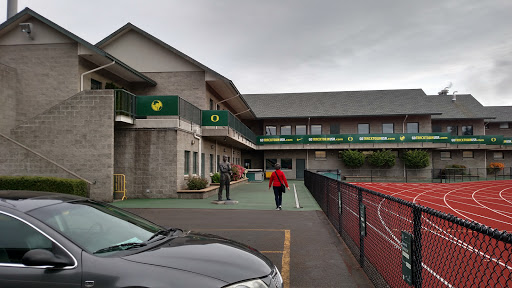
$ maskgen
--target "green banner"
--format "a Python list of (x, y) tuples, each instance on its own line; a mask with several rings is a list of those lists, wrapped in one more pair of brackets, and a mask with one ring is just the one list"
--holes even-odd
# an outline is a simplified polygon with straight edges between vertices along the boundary
[(452, 144), (476, 144), (497, 145), (501, 145), (504, 143), (502, 135), (468, 135), (466, 136), (452, 136), (450, 140), (451, 145)]
[(139, 116), (168, 116), (179, 115), (179, 96), (136, 96), (136, 104), (137, 102), (136, 115)]
[(276, 144), (314, 144), (318, 143), (331, 144), (366, 143), (399, 143), (422, 142), (444, 143), (448, 143), (450, 139), (449, 133), (425, 133), (421, 134), (347, 134), (325, 135), (277, 135), (257, 136), (257, 145)]
[(202, 126), (228, 126), (229, 124), (228, 118), (229, 116), (228, 111), (224, 110), (203, 110), (202, 113)]

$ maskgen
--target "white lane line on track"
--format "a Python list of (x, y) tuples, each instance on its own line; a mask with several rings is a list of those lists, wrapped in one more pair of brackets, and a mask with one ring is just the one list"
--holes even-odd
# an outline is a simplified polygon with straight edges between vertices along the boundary
[[(473, 200), (480, 205), (487, 209), (505, 217), (512, 219), (512, 217), (499, 212), (496, 210), (486, 206), (482, 204), (475, 198), (475, 194), (479, 191), (486, 188), (482, 188), (482, 189), (477, 190), (473, 192), (472, 197)], [(512, 224), (512, 223), (508, 223), (511, 224)]]
[(512, 189), (512, 187), (507, 187), (509, 188), (506, 188), (500, 191), (499, 195), (501, 199), (502, 199), (507, 202), (512, 204), (512, 201), (510, 201), (504, 198), (502, 194), (505, 190), (507, 190)]

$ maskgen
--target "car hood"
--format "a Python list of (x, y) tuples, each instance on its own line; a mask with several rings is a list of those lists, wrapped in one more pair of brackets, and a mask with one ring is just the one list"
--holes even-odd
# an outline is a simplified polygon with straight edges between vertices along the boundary
[(123, 259), (134, 262), (165, 267), (189, 271), (218, 279), (230, 283), (247, 279), (263, 277), (271, 273), (273, 265), (269, 259), (254, 249), (244, 244), (217, 236), (208, 234), (196, 233), (185, 233), (180, 236), (172, 238), (168, 242), (153, 249), (144, 251), (139, 253), (123, 257)]

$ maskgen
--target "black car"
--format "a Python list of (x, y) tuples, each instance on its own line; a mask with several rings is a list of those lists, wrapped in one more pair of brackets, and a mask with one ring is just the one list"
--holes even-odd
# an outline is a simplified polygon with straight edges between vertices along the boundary
[(268, 258), (249, 246), (214, 235), (195, 233), (174, 228), (165, 228), (126, 211), (105, 203), (71, 195), (31, 191), (0, 191), (0, 287), (186, 287), (234, 287), (238, 288), (257, 287), (283, 287), (282, 279), (278, 270)]

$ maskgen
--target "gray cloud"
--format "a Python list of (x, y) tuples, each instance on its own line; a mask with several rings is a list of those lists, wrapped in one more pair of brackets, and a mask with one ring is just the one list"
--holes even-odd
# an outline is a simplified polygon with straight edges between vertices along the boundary
[[(459, 93), (470, 93), (486, 105), (512, 105), (512, 39), (511, 0), (447, 0), (419, 1), (401, 0), (389, 1), (371, 0), (349, 1), (327, 0), (261, 0), (257, 1), (239, 0), (194, 0), (100, 1), (92, 0), (84, 2), (57, 0), (35, 1), (19, 0), (19, 9), (28, 6), (46, 17), (90, 42), (95, 43), (128, 22), (130, 22), (232, 80), (242, 93), (291, 92), (423, 88), (427, 94), (435, 94), (450, 82)], [(0, 16), (5, 15), (4, 7), (0, 7)]]

